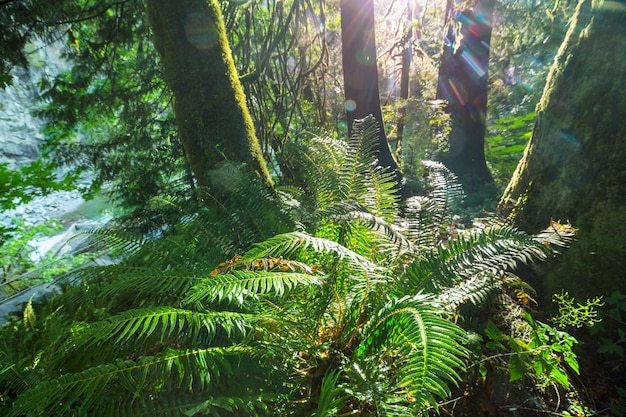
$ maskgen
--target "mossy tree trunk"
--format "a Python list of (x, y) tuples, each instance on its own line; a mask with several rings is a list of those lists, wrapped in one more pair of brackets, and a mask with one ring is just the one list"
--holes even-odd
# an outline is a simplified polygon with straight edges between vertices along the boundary
[(496, 0), (466, 0), (456, 4), (449, 0), (446, 15), (446, 32), (439, 72), (437, 98), (448, 100), (447, 110), (451, 117), (452, 128), (449, 138), (449, 148), (438, 158), (457, 175), (468, 192), (480, 191), (484, 185), (494, 181), (487, 166), (484, 152), (486, 124), (488, 67), (494, 6)]
[(209, 171), (222, 162), (244, 163), (257, 172), (267, 185), (272, 184), (260, 147), (248, 109), (245, 96), (236, 71), (227, 39), (218, 0), (147, 0), (148, 15), (154, 38), (154, 43), (161, 57), (164, 79), (173, 92), (175, 98), (174, 109), (181, 140), (198, 186), (210, 187)]
[(395, 172), (399, 181), (399, 167), (390, 150), (384, 128), (379, 91), (376, 53), (374, 9), (373, 0), (340, 0), (342, 37), (342, 58), (347, 119), (349, 132), (352, 134), (353, 123), (355, 119), (362, 119), (369, 115), (373, 116), (379, 125), (379, 135), (376, 149), (379, 166), (388, 167)]
[(502, 203), (518, 203), (515, 220), (522, 229), (534, 232), (547, 225), (551, 218), (571, 221), (580, 230), (578, 240), (555, 267), (547, 282), (549, 292), (565, 287), (583, 297), (619, 289), (624, 291), (626, 287), (623, 277), (626, 266), (626, 137), (626, 4), (623, 0), (618, 2), (581, 0), (548, 77), (543, 96), (537, 107), (534, 131), (528, 146), (503, 196)]

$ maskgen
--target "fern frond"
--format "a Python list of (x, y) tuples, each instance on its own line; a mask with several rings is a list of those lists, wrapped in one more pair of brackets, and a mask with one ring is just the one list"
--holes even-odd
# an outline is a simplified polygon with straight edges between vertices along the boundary
[(53, 380), (42, 382), (27, 391), (16, 400), (8, 416), (18, 416), (23, 414), (50, 415), (98, 415), (100, 398), (111, 396), (115, 391), (121, 398), (145, 395), (149, 392), (156, 392), (163, 386), (172, 386), (192, 392), (207, 389), (209, 385), (232, 373), (229, 359), (247, 355), (259, 354), (251, 348), (234, 347), (181, 350), (167, 350), (161, 356), (141, 358), (137, 361), (119, 359), (113, 363), (99, 365), (76, 374), (67, 374)]
[(227, 397), (213, 397), (198, 404), (184, 409), (183, 413), (188, 416), (194, 416), (199, 413), (216, 417), (222, 417), (225, 411), (234, 415), (242, 415), (257, 416), (261, 415), (258, 411), (267, 411), (267, 404), (276, 401), (277, 395), (266, 395), (260, 395), (244, 397), (229, 396)]
[(368, 409), (374, 409), (374, 415), (389, 417), (405, 417), (413, 414), (409, 407), (406, 397), (403, 398), (403, 390), (394, 384), (394, 381), (389, 378), (393, 371), (390, 365), (380, 361), (371, 360), (371, 358), (362, 358), (364, 359), (353, 363), (346, 369), (345, 374), (349, 379), (351, 393), (362, 403), (366, 405)]
[(339, 381), (341, 377), (341, 371), (328, 370), (323, 377), (321, 385), (321, 390), (317, 404), (316, 410), (311, 412), (307, 415), (308, 417), (325, 416), (335, 415), (349, 402), (350, 396), (341, 385)]
[(433, 248), (437, 242), (435, 238), (440, 229), (447, 223), (451, 223), (452, 215), (459, 206), (464, 197), (463, 191), (455, 175), (439, 162), (429, 161), (422, 161), (428, 170), (428, 182), (430, 189), (427, 196), (412, 197), (407, 200), (404, 212), (404, 226), (407, 230), (407, 237), (423, 248)]
[(196, 283), (204, 278), (200, 276), (189, 276), (173, 271), (166, 272), (148, 267), (117, 265), (91, 268), (82, 272), (74, 271), (71, 276), (73, 281), (78, 282), (85, 279), (92, 286), (98, 286), (97, 298), (115, 309), (115, 306), (123, 306), (127, 309), (150, 305), (168, 304), (180, 300), (187, 291)]
[(461, 236), (446, 246), (441, 245), (434, 251), (417, 260), (408, 266), (400, 280), (415, 291), (426, 290), (437, 294), (444, 287), (450, 287), (460, 280), (470, 278), (477, 274), (490, 274), (494, 276), (502, 276), (505, 272), (514, 270), (520, 264), (526, 264), (537, 261), (542, 261), (555, 254), (553, 249), (532, 236), (513, 228), (496, 226), (471, 233), (469, 236)]
[(261, 258), (284, 256), (289, 257), (294, 254), (299, 250), (307, 248), (318, 254), (329, 253), (335, 254), (340, 259), (346, 259), (350, 265), (354, 268), (365, 271), (378, 277), (382, 274), (386, 274), (386, 269), (372, 262), (365, 257), (360, 255), (333, 241), (327, 239), (311, 236), (302, 232), (292, 232), (275, 236), (267, 240), (256, 245), (239, 259), (238, 263), (245, 264)]
[(158, 260), (161, 264), (182, 269), (186, 269), (185, 256), (177, 256), (185, 253), (187, 246), (181, 244), (173, 239), (166, 240), (167, 244), (163, 244), (163, 242), (158, 240), (153, 240), (120, 230), (107, 228), (102, 228), (84, 232), (89, 235), (93, 245), (100, 245), (107, 248), (112, 257), (117, 260), (124, 259), (127, 264), (137, 264), (138, 260), (140, 264), (145, 264), (153, 260)]
[(534, 238), (541, 243), (547, 246), (568, 247), (568, 244), (575, 239), (577, 231), (570, 223), (562, 224), (558, 221), (551, 219), (550, 224), (547, 228), (539, 232)]
[(490, 306), (495, 298), (502, 290), (503, 286), (519, 279), (512, 274), (508, 273), (503, 276), (495, 276), (491, 274), (477, 274), (458, 282), (450, 288), (443, 289), (441, 293), (436, 296), (437, 301), (446, 311), (455, 312), (462, 304), (471, 304), (475, 306)]
[(440, 162), (427, 160), (422, 162), (429, 172), (429, 183), (432, 189), (429, 194), (432, 199), (437, 202), (440, 214), (445, 215), (453, 212), (456, 207), (461, 203), (465, 197), (464, 193), (457, 176)]
[(142, 249), (148, 241), (144, 237), (119, 230), (108, 228), (100, 228), (82, 233), (90, 236), (91, 242), (94, 246), (100, 246), (108, 248), (113, 255), (114, 256), (119, 255), (128, 256), (133, 254)]
[(332, 221), (339, 223), (343, 223), (359, 221), (367, 225), (370, 229), (375, 231), (386, 237), (396, 245), (396, 252), (404, 251), (413, 252), (418, 251), (409, 239), (406, 238), (404, 231), (401, 227), (369, 212), (364, 206), (355, 201), (342, 201), (318, 212), (318, 216), (322, 218), (327, 218)]
[(380, 352), (386, 352), (398, 358), (395, 364), (398, 364), (396, 379), (398, 386), (404, 388), (406, 395), (415, 400), (411, 406), (421, 411), (436, 403), (436, 397), (444, 398), (450, 395), (448, 384), (456, 384), (460, 377), (457, 370), (462, 370), (467, 351), (461, 344), (465, 337), (465, 332), (453, 323), (441, 317), (438, 309), (434, 308), (432, 298), (420, 295), (390, 300), (366, 325), (363, 330), (363, 341), (357, 351), (359, 356), (368, 355), (376, 355)]
[(226, 397), (210, 396), (205, 393), (197, 393), (185, 395), (177, 391), (176, 395), (156, 398), (152, 397), (140, 397), (121, 403), (108, 399), (103, 399), (98, 404), (97, 417), (113, 416), (118, 417), (173, 417), (206, 415), (217, 417), (224, 415), (250, 416), (254, 417), (265, 415), (269, 404), (277, 401), (278, 395), (260, 395), (240, 396), (234, 395)]
[(205, 393), (194, 393), (190, 395), (184, 395), (180, 392), (175, 396), (171, 396), (155, 398), (150, 397), (146, 398), (139, 397), (122, 404), (111, 403), (115, 407), (113, 412), (106, 412), (106, 410), (98, 409), (98, 417), (104, 417), (110, 415), (117, 417), (172, 417), (206, 415), (214, 417), (220, 417), (224, 415), (234, 415), (255, 417), (267, 414), (268, 404), (275, 403), (281, 399), (280, 395), (275, 394), (241, 395), (233, 395), (225, 397), (209, 395)]
[(370, 185), (367, 181), (371, 167), (376, 164), (372, 157), (374, 152), (378, 135), (378, 127), (374, 117), (367, 117), (363, 120), (354, 120), (352, 136), (349, 139), (346, 154), (345, 163), (339, 167), (339, 183), (341, 199), (346, 200), (354, 199), (359, 200), (366, 194)]
[(300, 273), (267, 272), (233, 271), (229, 274), (218, 275), (208, 278), (195, 285), (186, 296), (182, 303), (189, 305), (199, 302), (208, 303), (225, 300), (234, 301), (242, 305), (245, 299), (254, 298), (258, 295), (267, 295), (271, 294), (280, 296), (300, 285), (321, 285), (322, 281), (318, 276)]
[(398, 206), (400, 199), (400, 195), (397, 188), (397, 180), (394, 172), (374, 165), (370, 165), (369, 172), (367, 176), (369, 183), (368, 192), (364, 198), (365, 206), (375, 215), (383, 218), (387, 221), (395, 221), (398, 217)]
[(70, 355), (76, 351), (80, 351), (93, 346), (106, 344), (109, 348), (108, 354), (117, 347), (122, 347), (126, 350), (145, 346), (149, 343), (161, 343), (175, 336), (178, 341), (193, 345), (197, 345), (201, 340), (206, 343), (214, 338), (219, 329), (229, 338), (241, 339), (252, 325), (254, 319), (250, 316), (240, 313), (221, 311), (198, 312), (167, 307), (153, 307), (155, 308), (126, 311), (101, 321), (89, 324), (85, 329), (75, 333), (69, 342), (71, 346)]
[(405, 206), (403, 212), (404, 216), (398, 225), (405, 231), (406, 238), (413, 243), (418, 249), (418, 251), (428, 251), (434, 248), (437, 243), (437, 236), (441, 223), (441, 216), (439, 213), (439, 206), (427, 197), (411, 197), (405, 201)]
[(322, 208), (339, 199), (339, 184), (338, 169), (345, 163), (346, 142), (324, 136), (313, 135), (303, 141), (288, 144), (284, 149), (283, 156), (291, 161), (290, 165), (298, 171), (296, 181), (305, 188), (306, 193), (314, 200), (313, 207)]

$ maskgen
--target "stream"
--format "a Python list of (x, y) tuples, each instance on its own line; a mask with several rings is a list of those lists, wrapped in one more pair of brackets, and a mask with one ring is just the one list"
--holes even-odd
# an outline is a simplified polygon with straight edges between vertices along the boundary
[[(31, 255), (31, 260), (38, 264), (50, 250), (58, 256), (74, 252), (85, 240), (80, 238), (72, 239), (79, 233), (100, 227), (107, 223), (112, 217), (111, 205), (103, 195), (97, 195), (93, 200), (85, 201), (77, 191), (59, 191), (43, 197), (39, 197), (14, 209), (3, 212), (0, 217), (0, 222), (9, 225), (13, 219), (23, 219), (26, 225), (39, 225), (53, 219), (59, 220), (64, 228), (50, 236), (42, 236), (28, 243), (35, 249)], [(54, 282), (37, 284), (16, 292), (13, 287), (17, 283), (27, 280), (30, 275), (34, 275), (48, 265), (39, 265), (34, 271), (30, 271), (18, 277), (13, 277), (7, 281), (0, 283), (0, 326), (5, 324), (9, 315), (13, 312), (21, 310), (23, 304), (32, 298), (36, 299), (50, 292), (58, 290), (58, 286)]]

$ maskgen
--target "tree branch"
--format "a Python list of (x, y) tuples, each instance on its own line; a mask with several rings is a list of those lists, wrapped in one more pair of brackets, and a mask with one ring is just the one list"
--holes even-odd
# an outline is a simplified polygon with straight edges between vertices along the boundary
[[(117, 1), (107, 5), (101, 10), (91, 15), (75, 19), (49, 22), (43, 21), (37, 21), (38, 23), (42, 23), (46, 25), (61, 25), (66, 24), (79, 23), (85, 21), (94, 19), (104, 14), (112, 7), (126, 4), (130, 0), (120, 0), (122, 1)], [(15, 1), (13, 0), (2, 0), (5, 1)]]
[(0, 2), (0, 7), (3, 6), (4, 6), (15, 1), (16, 0), (3, 0), (1, 1)]

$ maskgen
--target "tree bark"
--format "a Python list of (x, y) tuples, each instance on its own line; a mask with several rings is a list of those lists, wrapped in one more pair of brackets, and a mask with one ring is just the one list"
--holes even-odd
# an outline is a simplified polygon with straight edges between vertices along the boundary
[(569, 30), (550, 71), (542, 98), (536, 109), (536, 118), (532, 138), (502, 198), (504, 204), (516, 203), (515, 222), (524, 229), (533, 233), (545, 226), (551, 218), (572, 221), (580, 230), (577, 242), (566, 252), (564, 261), (556, 263), (558, 269), (548, 281), (549, 291), (564, 285), (571, 287), (571, 292), (588, 296), (617, 289), (624, 290), (623, 272), (626, 268), (626, 125), (626, 12), (624, 2), (581, 0), (571, 22)]
[(269, 187), (273, 184), (266, 166), (247, 106), (245, 96), (236, 71), (226, 36), (222, 16), (217, 0), (147, 0), (148, 16), (154, 36), (154, 43), (161, 57), (164, 79), (173, 92), (175, 98), (174, 109), (181, 140), (198, 186), (210, 187), (209, 171), (222, 162), (245, 163), (256, 172)]
[(452, 128), (449, 139), (449, 147), (440, 157), (441, 161), (457, 175), (468, 191), (480, 188), (485, 184), (494, 181), (487, 166), (484, 152), (486, 124), (488, 67), (493, 15), (495, 0), (477, 0), (476, 2), (466, 1), (455, 9), (452, 2), (448, 1), (448, 10), (446, 14), (446, 34), (440, 66), (437, 98), (448, 100), (447, 110), (451, 117)]
[(405, 44), (402, 53), (400, 84), (400, 99), (402, 100), (402, 104), (398, 111), (399, 117), (397, 128), (397, 137), (396, 154), (400, 160), (402, 153), (402, 144), (405, 124), (407, 100), (408, 100), (410, 93), (410, 68), (412, 60), (413, 42), (413, 9), (408, 3), (406, 10), (407, 14), (408, 28), (403, 40)]
[(374, 23), (374, 11), (373, 0), (341, 0), (340, 4), (341, 14), (342, 40), (342, 56), (347, 119), (349, 134), (351, 135), (354, 120), (364, 118), (369, 115), (373, 115), (379, 126), (379, 133), (377, 149), (378, 164), (383, 167), (388, 167), (399, 175), (399, 168), (390, 150), (386, 136), (383, 123), (379, 92)]

